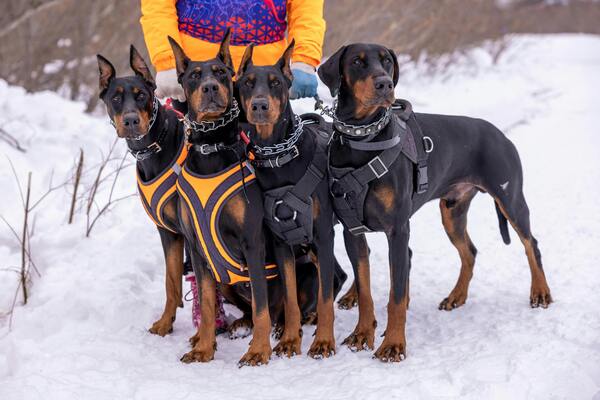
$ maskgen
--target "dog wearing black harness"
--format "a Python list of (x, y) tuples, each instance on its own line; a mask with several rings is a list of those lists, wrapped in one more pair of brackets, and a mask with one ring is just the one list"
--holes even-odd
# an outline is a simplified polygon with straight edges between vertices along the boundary
[(301, 352), (301, 323), (297, 301), (294, 256), (294, 248), (303, 247), (308, 249), (318, 270), (320, 279), (317, 301), (317, 328), (315, 338), (308, 352), (309, 356), (316, 358), (328, 357), (335, 353), (335, 340), (333, 332), (333, 300), (347, 276), (334, 258), (334, 216), (327, 180), (327, 147), (331, 126), (316, 114), (298, 116), (293, 113), (289, 99), (289, 90), (293, 78), (290, 68), (290, 59), (294, 46), (293, 40), (275, 66), (256, 66), (252, 63), (253, 45), (248, 46), (241, 62), (236, 82), (236, 91), (249, 124), (243, 134), (248, 142), (249, 161), (253, 166), (264, 196), (264, 210), (265, 222), (273, 233), (275, 253), (285, 284), (285, 327), (282, 339), (274, 350), (279, 355), (292, 356)]
[[(466, 230), (467, 213), (471, 201), (478, 192), (489, 193), (494, 199), (502, 238), (506, 244), (510, 243), (507, 221), (511, 223), (524, 245), (532, 278), (530, 301), (532, 307), (548, 307), (552, 300), (543, 269), (537, 242), (531, 232), (528, 207), (523, 194), (523, 174), (517, 149), (504, 134), (487, 121), (460, 116), (413, 113), (409, 102), (395, 102), (394, 90), (399, 78), (398, 62), (393, 51), (376, 44), (352, 44), (341, 48), (319, 68), (318, 74), (338, 102), (332, 113), (334, 130), (329, 152), (330, 184), (336, 213), (347, 229), (359, 234), (370, 231), (385, 232), (388, 240), (391, 280), (387, 326), (384, 340), (374, 355), (382, 361), (395, 362), (403, 360), (406, 355), (405, 327), (411, 254), (409, 247), (409, 219), (424, 203), (439, 198), (443, 225), (451, 241), (458, 250), (462, 264), (458, 280), (454, 288), (438, 307), (444, 310), (450, 310), (465, 304), (477, 252)], [(355, 278), (358, 293), (360, 318), (375, 322), (373, 311), (360, 308), (361, 297), (365, 303), (371, 302), (368, 279), (368, 262), (363, 262)], [(367, 332), (367, 343), (373, 343), (374, 330)]]
[[(136, 159), (138, 186), (143, 204), (150, 217), (156, 224), (160, 237), (166, 263), (166, 302), (162, 316), (148, 329), (151, 333), (163, 336), (172, 332), (177, 308), (182, 306), (182, 284), (184, 239), (177, 214), (177, 205), (178, 197), (175, 190), (176, 171), (187, 153), (183, 128), (174, 112), (163, 107), (154, 96), (155, 83), (149, 68), (137, 50), (131, 45), (130, 52), (130, 64), (135, 76), (116, 77), (115, 68), (105, 57), (98, 55), (100, 97), (106, 106), (108, 114), (119, 138), (125, 139), (130, 152)], [(163, 182), (149, 192), (146, 188), (156, 181), (164, 178)]]

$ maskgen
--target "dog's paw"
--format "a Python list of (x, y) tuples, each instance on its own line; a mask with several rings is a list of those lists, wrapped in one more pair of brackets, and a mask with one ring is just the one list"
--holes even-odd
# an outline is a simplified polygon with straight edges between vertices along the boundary
[(153, 323), (152, 327), (149, 330), (150, 333), (158, 335), (162, 337), (173, 332), (173, 323), (176, 318), (164, 316), (157, 321)]
[(384, 339), (384, 342), (380, 346), (376, 352), (374, 353), (373, 358), (376, 358), (383, 362), (398, 362), (403, 361), (406, 357), (406, 344), (403, 342), (394, 342), (388, 341)]
[(544, 285), (532, 286), (530, 298), (530, 305), (532, 308), (536, 308), (540, 307), (544, 308), (548, 308), (551, 303), (553, 302), (552, 297), (550, 293), (550, 290), (546, 284), (542, 284)]
[(440, 310), (450, 311), (461, 306), (465, 304), (467, 299), (467, 293), (463, 292), (457, 292), (453, 290), (439, 305), (438, 308)]
[(356, 291), (354, 290), (349, 290), (346, 294), (339, 299), (337, 303), (339, 309), (348, 310), (352, 309), (358, 305), (358, 295)]
[(183, 355), (180, 360), (184, 363), (201, 362), (208, 362), (214, 359), (214, 355), (216, 346), (216, 342), (211, 350), (211, 348), (205, 349), (197, 349), (195, 348), (189, 352)]
[(346, 338), (343, 342), (343, 345), (346, 345), (351, 351), (355, 352), (365, 350), (373, 350), (374, 346), (374, 341), (376, 322), (374, 322), (371, 327), (367, 327), (365, 328), (357, 326), (353, 333)]
[(336, 353), (335, 345), (335, 341), (333, 338), (327, 339), (320, 339), (317, 337), (313, 342), (308, 352), (309, 356), (315, 359), (319, 359), (328, 358), (332, 356)]
[(301, 335), (297, 335), (296, 337), (283, 337), (275, 347), (274, 350), (275, 354), (280, 357), (284, 356), (290, 358), (296, 355), (301, 354)]
[(271, 356), (272, 351), (269, 345), (261, 346), (255, 346), (251, 345), (251, 346), (247, 353), (242, 357), (238, 363), (238, 365), (240, 368), (244, 366), (257, 366), (264, 365), (268, 364)]
[(252, 333), (252, 320), (247, 318), (242, 317), (234, 321), (227, 329), (228, 336), (232, 340), (244, 338), (248, 336)]
[(271, 337), (276, 340), (280, 340), (282, 337), (284, 333), (284, 325), (279, 323), (275, 324), (271, 332)]

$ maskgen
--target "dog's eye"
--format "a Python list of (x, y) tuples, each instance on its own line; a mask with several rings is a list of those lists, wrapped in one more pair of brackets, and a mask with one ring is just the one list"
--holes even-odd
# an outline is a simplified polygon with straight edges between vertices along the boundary
[(139, 93), (137, 96), (137, 100), (140, 101), (144, 101), (146, 99), (146, 95), (143, 93)]
[(121, 101), (121, 97), (120, 95), (116, 95), (118, 96), (115, 96), (112, 98), (112, 102), (115, 103), (119, 103)]
[(389, 64), (393, 61), (388, 57), (387, 57), (383, 59), (383, 61), (385, 64)]
[(247, 79), (244, 84), (248, 87), (253, 88), (254, 86), (254, 82), (252, 81), (253, 80)]
[(190, 74), (190, 78), (193, 79), (200, 79), (201, 75), (199, 71), (194, 71)]
[(271, 83), (271, 87), (277, 87), (281, 85), (281, 82), (278, 80), (272, 80)]
[(217, 70), (217, 74), (222, 75), (224, 75), (226, 73), (225, 69), (221, 69), (223, 68)]

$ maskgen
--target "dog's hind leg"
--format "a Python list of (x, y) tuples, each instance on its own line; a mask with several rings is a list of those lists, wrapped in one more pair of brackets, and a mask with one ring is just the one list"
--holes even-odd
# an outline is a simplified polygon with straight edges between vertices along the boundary
[(358, 297), (359, 313), (359, 320), (352, 334), (347, 337), (343, 343), (349, 347), (352, 351), (357, 351), (374, 348), (374, 336), (377, 323), (375, 317), (373, 301), (371, 293), (370, 282), (369, 250), (365, 235), (355, 236), (346, 230), (344, 230), (344, 239), (347, 252), (353, 267), (355, 278), (355, 283)]
[(200, 303), (201, 319), (198, 329), (197, 338), (196, 342), (192, 350), (182, 356), (181, 361), (185, 363), (198, 362), (207, 362), (213, 360), (216, 347), (216, 336), (215, 332), (216, 328), (216, 283), (206, 264), (195, 251), (192, 251), (192, 261), (198, 285), (198, 295)]
[(274, 247), (277, 263), (283, 279), (285, 292), (284, 303), (285, 323), (283, 333), (279, 342), (274, 349), (275, 353), (279, 356), (284, 356), (291, 357), (297, 354), (301, 354), (301, 316), (298, 301), (295, 257), (291, 247), (285, 243), (277, 242)]
[(541, 307), (546, 308), (553, 302), (542, 265), (541, 256), (536, 238), (531, 234), (529, 209), (526, 202), (521, 188), (519, 187), (512, 191), (507, 192), (498, 192), (494, 194), (495, 201), (502, 213), (511, 224), (519, 236), (524, 246), (530, 269), (532, 279), (530, 295), (530, 305), (534, 308)]
[(477, 251), (470, 238), (466, 228), (467, 224), (467, 215), (470, 204), (473, 198), (477, 193), (477, 188), (471, 188), (460, 197), (440, 200), (440, 209), (444, 228), (450, 240), (457, 250), (459, 254), (461, 262), (461, 268), (458, 280), (454, 288), (450, 293), (439, 305), (439, 309), (449, 311), (465, 304), (468, 294), (469, 283), (472, 277)]
[(158, 228), (163, 249), (166, 266), (166, 277), (165, 281), (166, 287), (166, 301), (163, 313), (160, 319), (153, 324), (149, 331), (160, 336), (164, 336), (172, 332), (178, 306), (181, 304), (182, 298), (183, 253), (184, 241), (183, 236), (172, 233), (162, 228)]

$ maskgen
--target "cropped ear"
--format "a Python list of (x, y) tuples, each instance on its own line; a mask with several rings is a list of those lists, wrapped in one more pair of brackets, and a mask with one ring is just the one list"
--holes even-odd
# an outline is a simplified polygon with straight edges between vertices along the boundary
[(388, 48), (389, 49), (387, 49), (394, 63), (393, 77), (393, 81), (394, 87), (397, 85), (399, 78), (399, 66), (397, 57), (394, 51), (393, 50)]
[(234, 70), (233, 63), (229, 48), (230, 44), (231, 32), (231, 28), (228, 28), (220, 45), (219, 53), (217, 57), (230, 69), (232, 74), (234, 74)]
[(104, 91), (109, 87), (110, 83), (115, 77), (116, 74), (114, 66), (104, 57), (98, 53), (97, 58), (99, 70), (99, 80), (100, 98), (104, 93)]
[(291, 58), (295, 43), (295, 39), (292, 40), (283, 54), (276, 64), (281, 70), (283, 74), (291, 83), (293, 80), (293, 75), (290, 66)]
[(181, 47), (171, 36), (167, 36), (172, 49), (175, 58), (176, 64), (176, 69), (179, 80), (183, 74), (186, 70), (190, 61)]
[(150, 70), (145, 61), (141, 55), (132, 44), (130, 47), (130, 65), (135, 74), (139, 76), (153, 88), (153, 90), (156, 89), (156, 85), (154, 79)]
[(341, 63), (346, 50), (347, 46), (343, 46), (335, 52), (329, 59), (318, 68), (318, 74), (320, 79), (329, 89), (332, 97), (336, 97), (339, 91), (343, 72), (341, 68)]
[(240, 79), (238, 78), (245, 73), (245, 71), (253, 65), (252, 59), (254, 44), (250, 44), (246, 49), (241, 60), (238, 70), (236, 79)]

